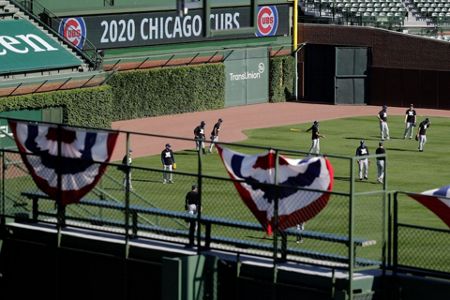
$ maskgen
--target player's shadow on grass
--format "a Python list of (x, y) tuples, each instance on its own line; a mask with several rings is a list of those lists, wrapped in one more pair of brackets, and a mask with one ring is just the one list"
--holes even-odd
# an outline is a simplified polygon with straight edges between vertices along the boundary
[(375, 137), (373, 136), (368, 138), (356, 137), (345, 137), (345, 139), (352, 140), (359, 140), (357, 141), (363, 140), (367, 140), (365, 141), (370, 140), (379, 141), (380, 139), (379, 137)]
[(412, 149), (396, 148), (392, 148), (388, 147), (387, 150), (388, 151), (393, 151), (408, 152), (417, 152), (417, 149)]
[(161, 183), (161, 180), (144, 179), (134, 179), (134, 177), (132, 181), (141, 182), (150, 182), (157, 183)]
[(334, 176), (335, 181), (336, 180), (345, 181), (349, 181), (350, 179), (350, 177), (346, 176)]
[(178, 156), (179, 155), (188, 155), (197, 154), (198, 152), (197, 150), (193, 149), (187, 149), (189, 150), (184, 150), (180, 152), (178, 152), (174, 153)]

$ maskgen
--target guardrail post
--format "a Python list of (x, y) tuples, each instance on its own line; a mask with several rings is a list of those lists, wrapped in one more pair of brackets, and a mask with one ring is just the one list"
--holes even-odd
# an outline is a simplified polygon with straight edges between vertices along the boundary
[(393, 272), (395, 276), (397, 274), (398, 264), (398, 192), (394, 193), (394, 199), (393, 220)]
[(5, 169), (6, 171), (5, 162), (5, 153), (2, 148), (2, 150), (1, 154), (2, 160), (1, 185), (1, 194), (2, 192), (1, 199), (1, 225), (5, 225), (6, 224), (5, 215), (5, 203), (6, 199), (5, 194)]
[(136, 211), (132, 211), (132, 238), (136, 238), (137, 237), (138, 229), (138, 213)]
[[(60, 236), (60, 229), (66, 226), (65, 219), (65, 206), (62, 202), (62, 164), (63, 166), (62, 159), (62, 127), (59, 123), (57, 126), (57, 162), (58, 160), (56, 171), (57, 169), (57, 197), (56, 201), (57, 205), (57, 222), (58, 232)], [(58, 241), (60, 240), (58, 237)]]
[(129, 148), (130, 150), (130, 134), (128, 131), (126, 134), (126, 163), (125, 186), (125, 240), (125, 258), (128, 258), (129, 250), (129, 241), (130, 237), (129, 232), (130, 226), (129, 221), (130, 223), (130, 199), (131, 167), (129, 163), (130, 153)]
[(350, 161), (350, 184), (349, 207), (348, 232), (349, 236), (348, 251), (348, 293), (349, 299), (353, 299), (353, 277), (355, 257), (354, 248), (354, 217), (354, 203), (355, 183), (354, 185), (355, 177), (355, 158), (353, 157)]
[(206, 250), (208, 250), (210, 249), (211, 237), (211, 223), (209, 222), (205, 224), (205, 246), (204, 246)]
[(35, 224), (38, 220), (39, 210), (39, 206), (38, 201), (40, 200), (36, 197), (33, 197), (32, 202), (32, 222), (35, 222)]
[(197, 218), (197, 253), (200, 254), (201, 250), (201, 223), (202, 201), (202, 150), (202, 144), (200, 143), (199, 145), (197, 154), (198, 158), (198, 171), (197, 175), (198, 175), (197, 181), (198, 191), (198, 199)]

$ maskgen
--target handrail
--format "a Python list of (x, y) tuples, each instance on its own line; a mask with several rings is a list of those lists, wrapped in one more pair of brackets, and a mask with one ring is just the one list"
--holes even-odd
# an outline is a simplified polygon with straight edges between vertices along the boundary
[(90, 56), (87, 51), (86, 51), (77, 47), (64, 37), (62, 36), (48, 24), (43, 21), (35, 13), (35, 7), (42, 9), (42, 14), (49, 18), (49, 20), (54, 20), (60, 22), (62, 20), (52, 12), (43, 6), (36, 0), (31, 1), (29, 0), (8, 0), (14, 5), (18, 7), (22, 12), (26, 12), (28, 16), (41, 25), (44, 29), (48, 31), (55, 36), (67, 46), (69, 47), (89, 63), (90, 67), (95, 71), (101, 64), (102, 59), (98, 52), (96, 47), (84, 36), (85, 41), (85, 45), (89, 45), (88, 50), (92, 52)]
[[(258, 231), (262, 229), (258, 223), (245, 222), (229, 219), (219, 218), (204, 216), (199, 221), (205, 226), (205, 234), (201, 236), (204, 243), (204, 249), (207, 250), (211, 248), (211, 244), (214, 243), (234, 245), (238, 247), (244, 245), (249, 248), (254, 249), (263, 249), (275, 251), (271, 243), (260, 243), (237, 239), (232, 237), (216, 236), (212, 236), (211, 225), (225, 226)], [(182, 212), (153, 208), (142, 207), (137, 205), (130, 205), (129, 209), (132, 216), (132, 221), (133, 235), (138, 237), (138, 230), (149, 231), (155, 231), (178, 236), (185, 236), (185, 234), (181, 234), (173, 233), (174, 229), (157, 226), (149, 227), (144, 224), (139, 224), (137, 218), (139, 213), (183, 220), (187, 222), (193, 222), (197, 221), (197, 217), (186, 212)], [(348, 237), (312, 231), (305, 231), (300, 234), (306, 238), (328, 241), (349, 246)], [(112, 201), (94, 200), (82, 200), (78, 204), (94, 207), (105, 208), (123, 211), (127, 210), (125, 204), (117, 203)], [(312, 251), (299, 250), (286, 248), (287, 253), (296, 255), (297, 251), (302, 256), (322, 256), (332, 261), (345, 262), (346, 258), (343, 256)], [(34, 194), (23, 193), (23, 195), (33, 199), (32, 220), (38, 222), (39, 215), (50, 217), (56, 216), (56, 214), (45, 212), (39, 212), (39, 206), (38, 202), (40, 198), (44, 198), (47, 196), (40, 197), (40, 194), (32, 195)], [(112, 219), (99, 220), (94, 218), (84, 217), (66, 217), (66, 220), (74, 220), (81, 222), (92, 223), (96, 221), (103, 222), (112, 226), (121, 227), (125, 224)], [(356, 240), (355, 246), (364, 247), (375, 245), (377, 241), (368, 240), (360, 238)], [(358, 264), (378, 266), (380, 262), (376, 261), (369, 261), (362, 258), (356, 258)], [(294, 236), (298, 234), (293, 230), (286, 230), (285, 234)], [(84, 228), (81, 223), (73, 226)]]

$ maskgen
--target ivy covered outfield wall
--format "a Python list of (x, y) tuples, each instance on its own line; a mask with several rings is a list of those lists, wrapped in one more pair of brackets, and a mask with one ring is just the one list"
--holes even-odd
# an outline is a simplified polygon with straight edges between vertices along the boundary
[(104, 85), (99, 87), (50, 92), (0, 98), (0, 111), (9, 111), (41, 109), (59, 107), (63, 108), (63, 122), (67, 124), (83, 126), (107, 128), (111, 127), (112, 115), (112, 102), (113, 96), (111, 86)]
[(294, 93), (295, 81), (295, 58), (291, 56), (278, 56), (280, 57), (275, 57), (270, 60), (269, 88), (269, 98), (270, 102), (283, 102), (287, 100), (291, 99), (295, 97)]
[(188, 112), (209, 110), (223, 108), (225, 103), (225, 88), (224, 65), (220, 63), (203, 65), (163, 68), (122, 72), (115, 74), (108, 83), (112, 86), (114, 95), (113, 106), (113, 114), (115, 120), (123, 120), (143, 117), (182, 113)]
[[(69, 90), (0, 98), (0, 111), (43, 109), (44, 108), (63, 107), (63, 120), (66, 124), (107, 128), (111, 126), (111, 122), (115, 121), (146, 117), (216, 109), (223, 108), (225, 103), (225, 84), (224, 63), (192, 66), (160, 68), (122, 72), (114, 74), (107, 85), (91, 88)], [(278, 102), (285, 101), (293, 96), (294, 77), (295, 79), (294, 58), (289, 56), (271, 58), (269, 93), (271, 102)]]

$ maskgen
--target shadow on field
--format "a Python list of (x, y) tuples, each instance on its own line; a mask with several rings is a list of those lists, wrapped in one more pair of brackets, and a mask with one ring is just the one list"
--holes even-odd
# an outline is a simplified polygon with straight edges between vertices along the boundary
[(134, 177), (132, 181), (141, 182), (150, 182), (157, 183), (161, 183), (161, 180), (157, 180), (145, 179), (134, 179)]
[(411, 149), (397, 148), (393, 148), (387, 147), (386, 149), (389, 151), (393, 151), (408, 152), (417, 152), (417, 149)]
[(350, 179), (350, 177), (344, 176), (334, 176), (335, 181), (336, 180), (345, 181), (349, 181)]
[(378, 141), (381, 139), (377, 136), (378, 137), (373, 136), (368, 138), (358, 137), (345, 137), (345, 139), (352, 140), (356, 140), (361, 141), (359, 140), (364, 140), (368, 141), (369, 140)]

